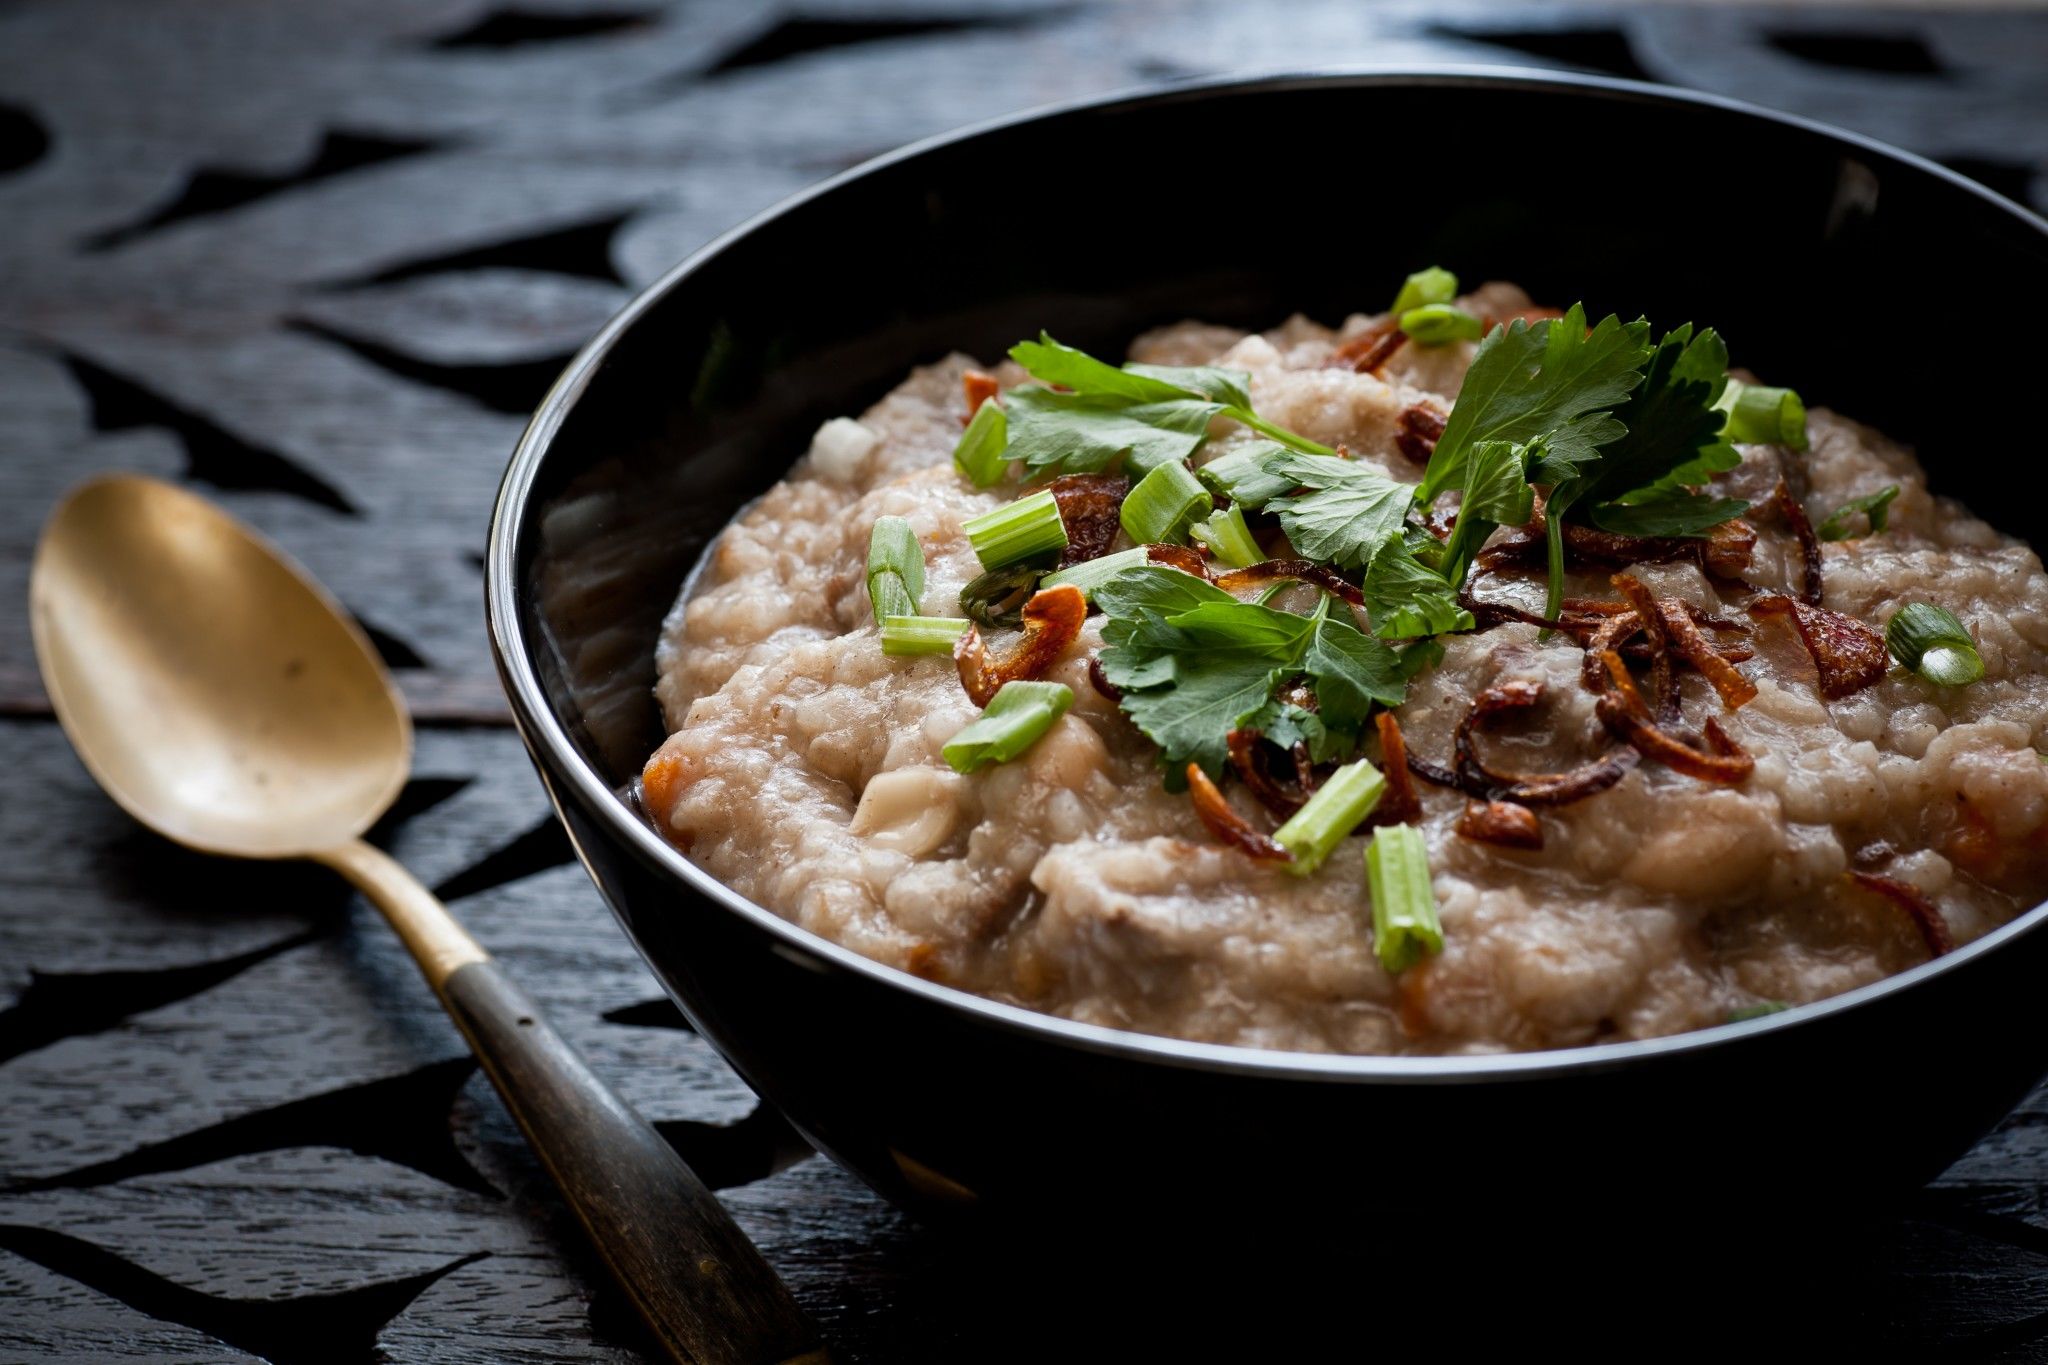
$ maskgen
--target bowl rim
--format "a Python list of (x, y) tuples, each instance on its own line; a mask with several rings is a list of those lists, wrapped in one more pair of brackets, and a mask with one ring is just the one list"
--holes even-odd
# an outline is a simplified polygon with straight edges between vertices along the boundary
[[(1828, 999), (1761, 1017), (1657, 1038), (1526, 1052), (1447, 1056), (1309, 1053), (1190, 1041), (1079, 1022), (986, 998), (887, 966), (799, 926), (739, 894), (692, 862), (635, 813), (576, 751), (540, 684), (520, 622), (516, 554), (538, 471), (556, 434), (610, 352), (645, 312), (738, 240), (851, 182), (996, 131), (1065, 116), (1271, 90), (1399, 86), (1517, 89), (1684, 107), (1770, 123), (1818, 137), (1946, 183), (2048, 239), (2048, 221), (1953, 170), (1868, 136), (1721, 96), (1617, 78), (1485, 64), (1362, 64), (1233, 74), (1127, 88), (1008, 113), (912, 142), (809, 186), (716, 236), (641, 289), (579, 350), (544, 396), (517, 442), (494, 501), (486, 557), (486, 615), (494, 657), (515, 721), (548, 779), (551, 797), (561, 781), (644, 863), (678, 879), (686, 889), (764, 930), (784, 948), (1012, 1034), (1139, 1062), (1257, 1077), (1371, 1083), (1442, 1084), (1589, 1074), (1761, 1039), (1839, 1016), (1958, 969), (2048, 922), (2048, 901), (1949, 954)], [(613, 908), (630, 940), (647, 957), (629, 923)]]

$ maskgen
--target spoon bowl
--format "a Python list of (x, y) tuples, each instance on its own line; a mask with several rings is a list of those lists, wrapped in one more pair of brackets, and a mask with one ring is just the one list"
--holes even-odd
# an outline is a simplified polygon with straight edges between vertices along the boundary
[(95, 779), (135, 818), (183, 844), (212, 853), (253, 858), (301, 857), (350, 842), (367, 830), (401, 790), (410, 768), (411, 726), (401, 699), (367, 639), (332, 599), (270, 545), (205, 500), (165, 482), (120, 474), (91, 481), (69, 496), (51, 518), (35, 558), (31, 627), (53, 707)]

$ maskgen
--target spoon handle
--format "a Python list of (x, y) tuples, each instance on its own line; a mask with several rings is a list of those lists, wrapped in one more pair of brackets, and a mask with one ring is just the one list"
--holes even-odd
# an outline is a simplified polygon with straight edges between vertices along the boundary
[(359, 841), (319, 855), (318, 860), (339, 870), (385, 914), (407, 945), (602, 1258), (670, 1355), (690, 1365), (825, 1365), (829, 1360), (815, 1326), (713, 1193), (649, 1123), (620, 1099), (545, 1020), (531, 999), (408, 871), (383, 852)]

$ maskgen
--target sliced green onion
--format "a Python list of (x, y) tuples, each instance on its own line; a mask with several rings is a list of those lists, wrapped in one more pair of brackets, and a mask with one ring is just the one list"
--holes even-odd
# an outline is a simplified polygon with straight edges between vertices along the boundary
[(880, 632), (883, 654), (893, 656), (911, 656), (933, 654), (950, 654), (960, 636), (964, 634), (971, 623), (962, 619), (926, 617), (914, 615), (891, 615), (883, 619)]
[(1218, 494), (1229, 497), (1233, 502), (1256, 511), (1271, 499), (1294, 491), (1298, 485), (1293, 479), (1266, 471), (1264, 465), (1267, 460), (1288, 449), (1276, 443), (1259, 442), (1238, 447), (1202, 466), (1196, 473), (1199, 479)]
[(1407, 276), (1389, 311), (1397, 315), (1428, 305), (1448, 303), (1457, 296), (1458, 280), (1454, 273), (1437, 266), (1432, 266)]
[(916, 614), (925, 583), (923, 555), (914, 531), (906, 519), (896, 516), (883, 516), (872, 527), (867, 564), (868, 587), (875, 616), (878, 621), (892, 615), (907, 616)]
[(1846, 502), (1822, 522), (1816, 530), (1821, 540), (1836, 541), (1859, 538), (1854, 532), (1851, 517), (1860, 513), (1868, 519), (1868, 534), (1874, 535), (1887, 530), (1889, 505), (1900, 493), (1898, 485), (1889, 485), (1875, 493)]
[(1068, 585), (1077, 586), (1092, 601), (1094, 592), (1116, 574), (1125, 569), (1141, 566), (1149, 562), (1146, 550), (1141, 546), (1073, 565), (1046, 576), (1039, 582), (1040, 589)]
[(983, 626), (993, 628), (1016, 628), (1022, 624), (1022, 609), (1037, 589), (1042, 570), (1028, 565), (1013, 565), (1006, 568), (986, 571), (962, 587), (959, 596), (959, 607), (966, 617)]
[(1006, 471), (1008, 462), (1003, 457), (1008, 444), (1006, 414), (995, 398), (983, 400), (956, 446), (953, 457), (956, 469), (976, 487), (986, 487), (998, 481)]
[(1217, 560), (1232, 568), (1247, 568), (1268, 558), (1253, 537), (1240, 508), (1234, 505), (1217, 511), (1204, 520), (1190, 526), (1190, 536), (1208, 548)]
[(1805, 406), (1796, 392), (1790, 389), (1751, 385), (1731, 377), (1715, 407), (1728, 414), (1723, 433), (1730, 441), (1753, 444), (1776, 444), (1795, 449), (1805, 449), (1808, 443)]
[(1120, 523), (1127, 534), (1140, 545), (1183, 541), (1188, 526), (1196, 519), (1207, 516), (1214, 508), (1213, 499), (1185, 464), (1171, 460), (1152, 469), (1130, 491), (1120, 510)]
[(1892, 655), (1903, 665), (1938, 686), (1962, 686), (1983, 678), (1985, 668), (1972, 637), (1956, 615), (1943, 607), (1913, 601), (1901, 607), (1886, 626), (1886, 643)]
[(1386, 826), (1377, 831), (1364, 854), (1372, 916), (1376, 955), (1387, 972), (1398, 974), (1426, 956), (1442, 951), (1443, 938), (1431, 879), (1426, 841), (1418, 828), (1406, 824)]
[(1730, 1011), (1725, 1022), (1736, 1023), (1764, 1017), (1788, 1010), (1791, 1006), (1783, 1001), (1767, 1000), (1740, 1007)]
[(962, 524), (983, 567), (992, 570), (1054, 554), (1067, 546), (1068, 540), (1054, 495), (1049, 490), (1034, 493)]
[(1073, 693), (1064, 684), (1013, 680), (1003, 684), (981, 716), (957, 733), (942, 749), (942, 755), (955, 772), (968, 773), (987, 764), (1010, 761), (1028, 749), (1072, 705)]
[(1293, 855), (1287, 869), (1303, 877), (1317, 870), (1341, 840), (1350, 834), (1371, 812), (1382, 796), (1386, 781), (1370, 760), (1360, 759), (1336, 770), (1300, 809), (1276, 830), (1272, 838)]
[(1484, 335), (1484, 325), (1480, 319), (1448, 303), (1432, 303), (1403, 311), (1399, 317), (1399, 328), (1420, 346), (1437, 346), (1460, 340), (1476, 340)]

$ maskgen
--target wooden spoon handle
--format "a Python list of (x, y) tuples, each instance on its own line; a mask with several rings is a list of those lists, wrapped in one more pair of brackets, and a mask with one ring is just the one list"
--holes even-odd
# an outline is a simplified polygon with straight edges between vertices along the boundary
[(820, 1365), (830, 1360), (814, 1324), (714, 1195), (652, 1126), (605, 1085), (542, 1016), (534, 1003), (401, 865), (369, 845), (356, 844), (319, 859), (339, 869), (392, 919), (531, 1145), (615, 1277), (670, 1355), (691, 1365)]

